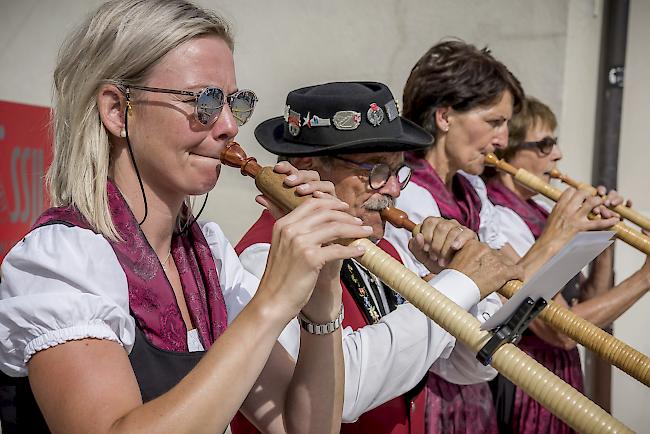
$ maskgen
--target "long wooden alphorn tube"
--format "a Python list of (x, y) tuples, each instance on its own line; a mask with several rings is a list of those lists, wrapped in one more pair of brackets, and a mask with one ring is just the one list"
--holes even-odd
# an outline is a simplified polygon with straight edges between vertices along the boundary
[[(650, 387), (650, 358), (584, 319), (576, 315), (568, 309), (556, 303), (551, 300), (538, 316), (555, 329), (588, 348), (598, 355), (604, 360), (620, 369), (644, 384)], [(386, 208), (381, 213), (381, 218), (396, 227), (407, 229), (415, 236), (419, 232), (420, 226), (411, 221), (405, 212), (396, 208)], [(510, 298), (522, 287), (523, 282), (516, 280), (510, 280), (498, 292), (506, 298)]]
[[(599, 433), (632, 432), (629, 428), (606, 412), (512, 344), (504, 344), (493, 354), (492, 366), (563, 421), (579, 432)], [(480, 325), (477, 319), (440, 293), (419, 277), (367, 239), (346, 242), (350, 244), (361, 245), (366, 250), (363, 256), (356, 259), (374, 274), (447, 331), (477, 353), (490, 338), (490, 332), (480, 330)], [(291, 210), (300, 204), (305, 199), (296, 195), (294, 190), (283, 185), (284, 175), (275, 173), (272, 167), (260, 167), (254, 159), (246, 157), (237, 144), (232, 144), (224, 150), (220, 158), (224, 164), (241, 169), (242, 174), (254, 177), (256, 186), (264, 194), (285, 210)]]
[[(632, 222), (642, 228), (650, 231), (650, 218), (647, 217), (627, 206), (623, 204), (620, 204), (616, 206), (609, 206), (609, 208), (617, 213), (622, 217)], [(577, 181), (556, 169), (552, 169), (549, 175), (553, 178), (558, 179), (570, 186), (587, 192), (594, 196), (598, 195), (597, 189), (593, 186), (589, 184)]]
[[(516, 181), (530, 189), (543, 195), (554, 201), (558, 201), (562, 193), (559, 189), (555, 188), (529, 172), (523, 169), (518, 169), (506, 162), (497, 158), (494, 154), (488, 154), (485, 159), (485, 163), (509, 174), (513, 176)], [(615, 231), (616, 237), (636, 248), (645, 254), (650, 255), (650, 238), (640, 232), (630, 228), (621, 222), (618, 222), (608, 230)], [(589, 218), (594, 219), (601, 218), (598, 216), (590, 213)]]

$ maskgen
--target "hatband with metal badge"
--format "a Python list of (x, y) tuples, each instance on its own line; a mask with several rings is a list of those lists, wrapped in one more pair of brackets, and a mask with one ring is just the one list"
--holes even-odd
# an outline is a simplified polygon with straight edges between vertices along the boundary
[(399, 115), (399, 111), (395, 100), (391, 100), (384, 105), (384, 106), (386, 110), (388, 121), (391, 122), (396, 119)]
[(295, 137), (300, 133), (301, 117), (300, 113), (296, 112), (292, 110), (289, 110), (288, 115), (287, 124), (288, 122), (288, 129), (291, 135)]
[(313, 116), (310, 120), (310, 125), (313, 127), (331, 126), (330, 118), (321, 118), (315, 115), (313, 115)]
[(376, 127), (380, 125), (384, 118), (384, 114), (383, 109), (374, 102), (370, 104), (370, 107), (367, 112), (367, 118), (370, 124)]
[(335, 128), (339, 130), (354, 130), (358, 128), (361, 122), (361, 113), (355, 111), (347, 110), (339, 111), (335, 113), (332, 119), (332, 124), (333, 122)]

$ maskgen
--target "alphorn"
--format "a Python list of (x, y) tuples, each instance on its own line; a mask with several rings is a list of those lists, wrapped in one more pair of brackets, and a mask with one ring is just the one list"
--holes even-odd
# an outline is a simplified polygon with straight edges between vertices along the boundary
[[(524, 169), (518, 169), (506, 162), (497, 158), (494, 154), (488, 154), (485, 158), (485, 164), (496, 167), (496, 168), (513, 176), (516, 181), (535, 192), (539, 193), (554, 201), (558, 201), (562, 193), (560, 190), (550, 185)], [(650, 255), (650, 238), (640, 232), (630, 228), (621, 222), (618, 222), (608, 230), (615, 231), (616, 237), (641, 251), (647, 255)], [(589, 219), (597, 219), (601, 217), (591, 213)]]
[[(650, 218), (647, 217), (629, 207), (624, 204), (620, 204), (616, 206), (609, 206), (609, 208), (617, 213), (622, 217), (630, 221), (643, 229), (650, 231)], [(570, 186), (587, 192), (594, 196), (598, 195), (597, 189), (593, 186), (589, 184), (580, 182), (572, 178), (556, 169), (552, 169), (549, 175), (553, 178), (558, 179)]]
[[(596, 353), (604, 360), (620, 369), (647, 386), (650, 386), (650, 358), (584, 319), (576, 315), (568, 309), (550, 300), (538, 317), (557, 330)], [(419, 231), (420, 225), (415, 224), (404, 211), (396, 208), (386, 208), (380, 212), (381, 218), (398, 228), (404, 228), (416, 236)], [(506, 298), (510, 298), (522, 287), (523, 282), (516, 280), (510, 280), (498, 292)]]
[[(602, 433), (632, 432), (629, 428), (606, 412), (512, 344), (504, 344), (492, 356), (492, 366), (529, 395), (578, 432)], [(368, 239), (342, 241), (346, 244), (363, 246), (365, 253), (356, 260), (448, 332), (477, 353), (490, 338), (490, 332), (480, 330), (479, 321), (378, 247)], [(275, 173), (272, 167), (261, 167), (254, 158), (246, 156), (238, 144), (232, 143), (222, 153), (220, 159), (226, 165), (240, 169), (242, 174), (253, 177), (257, 188), (278, 206), (288, 211), (293, 209), (308, 198), (298, 196), (293, 189), (283, 185), (284, 175)]]

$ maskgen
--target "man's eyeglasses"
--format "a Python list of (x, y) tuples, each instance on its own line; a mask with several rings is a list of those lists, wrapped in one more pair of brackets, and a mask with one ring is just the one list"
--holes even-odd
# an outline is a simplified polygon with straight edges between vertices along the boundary
[(548, 155), (552, 152), (553, 148), (557, 143), (557, 137), (551, 137), (547, 136), (542, 139), (538, 141), (524, 142), (520, 144), (520, 148), (536, 148), (544, 155)]
[(222, 89), (214, 86), (207, 87), (198, 92), (160, 88), (149, 87), (134, 85), (125, 85), (127, 96), (129, 95), (129, 89), (136, 89), (151, 92), (190, 96), (194, 98), (195, 112), (197, 120), (202, 124), (208, 126), (212, 125), (218, 118), (222, 110), (224, 103), (228, 104), (239, 127), (243, 125), (250, 119), (256, 103), (258, 99), (252, 90), (240, 90), (230, 95), (226, 95)]
[(404, 189), (408, 183), (411, 177), (412, 169), (408, 165), (403, 164), (393, 170), (387, 164), (381, 163), (374, 164), (358, 162), (337, 156), (332, 156), (331, 158), (349, 163), (359, 167), (369, 172), (369, 183), (371, 188), (375, 190), (381, 189), (388, 181), (391, 175), (395, 175), (397, 179), (401, 189)]

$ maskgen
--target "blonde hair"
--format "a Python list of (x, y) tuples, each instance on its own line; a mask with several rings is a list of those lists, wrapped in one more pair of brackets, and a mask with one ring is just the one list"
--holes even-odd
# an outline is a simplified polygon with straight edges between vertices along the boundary
[(113, 0), (104, 4), (69, 35), (60, 50), (54, 76), (54, 107), (53, 111), (54, 155), (46, 177), (47, 186), (54, 206), (75, 206), (95, 231), (111, 239), (120, 239), (109, 212), (106, 184), (111, 163), (109, 136), (102, 123), (98, 111), (96, 97), (101, 85), (107, 83), (138, 84), (145, 80), (152, 67), (169, 51), (186, 41), (201, 35), (214, 35), (222, 38), (233, 50), (233, 41), (228, 25), (219, 15), (182, 0)]

